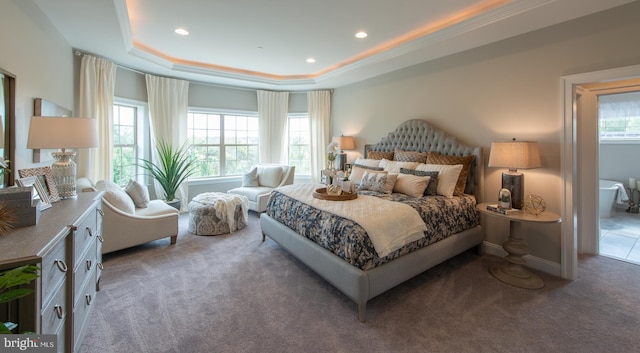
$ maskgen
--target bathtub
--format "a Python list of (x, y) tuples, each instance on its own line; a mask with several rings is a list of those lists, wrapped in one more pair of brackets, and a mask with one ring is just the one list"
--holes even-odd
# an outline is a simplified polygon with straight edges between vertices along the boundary
[[(611, 217), (614, 209), (618, 191), (619, 192), (626, 192), (622, 183), (616, 181), (606, 180), (599, 180), (599, 216), (602, 218), (607, 218)], [(627, 199), (625, 196), (621, 199)]]

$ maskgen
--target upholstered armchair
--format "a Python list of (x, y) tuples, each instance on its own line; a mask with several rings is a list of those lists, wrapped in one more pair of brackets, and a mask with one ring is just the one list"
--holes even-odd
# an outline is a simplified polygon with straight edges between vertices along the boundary
[(149, 200), (146, 186), (131, 181), (127, 187), (123, 188), (112, 182), (106, 181), (100, 181), (93, 185), (84, 178), (78, 181), (78, 190), (87, 191), (103, 191), (103, 213), (102, 232), (104, 240), (102, 247), (102, 254), (107, 253), (139, 245), (154, 240), (170, 237), (170, 244), (176, 244), (178, 230), (178, 210), (168, 205), (163, 200)]
[(251, 171), (243, 176), (242, 186), (228, 191), (228, 193), (232, 193), (242, 195), (247, 197), (249, 201), (249, 209), (258, 213), (266, 211), (267, 202), (273, 189), (281, 186), (293, 184), (295, 170), (295, 166), (274, 164), (259, 164), (251, 169)]

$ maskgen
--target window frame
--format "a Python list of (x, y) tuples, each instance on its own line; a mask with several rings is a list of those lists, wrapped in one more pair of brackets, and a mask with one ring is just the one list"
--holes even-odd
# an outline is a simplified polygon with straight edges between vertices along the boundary
[(596, 107), (597, 133), (598, 142), (601, 144), (609, 144), (613, 145), (618, 144), (640, 144), (640, 137), (634, 138), (617, 137), (613, 138), (602, 137), (600, 130), (601, 119), (600, 114), (600, 96), (605, 96), (618, 94), (622, 94), (632, 92), (640, 92), (640, 87), (636, 86), (628, 86), (630, 87), (597, 90), (599, 91), (596, 95)]
[[(148, 103), (146, 102), (115, 96), (113, 102), (113, 106), (119, 105), (120, 106), (132, 107), (136, 109), (134, 141), (134, 145), (115, 145), (115, 117), (113, 117), (112, 126), (113, 139), (111, 149), (115, 150), (116, 146), (136, 146), (135, 160), (150, 158), (150, 128), (148, 112)], [(142, 183), (146, 183), (149, 178), (141, 168), (136, 165), (134, 172), (135, 180)], [(112, 161), (112, 171), (115, 177), (115, 158)]]
[[(290, 149), (292, 145), (289, 143), (290, 137), (290, 118), (306, 118), (309, 123), (309, 114), (306, 112), (299, 112), (297, 113), (289, 113), (287, 117), (287, 163), (291, 164), (291, 161), (289, 159)], [(308, 168), (310, 173), (303, 173), (302, 170), (299, 171), (300, 168), (296, 168), (296, 174), (303, 176), (311, 176), (311, 159), (307, 162), (309, 163)], [(309, 136), (309, 143), (306, 145), (297, 144), (296, 146), (308, 146), (309, 152), (309, 157), (311, 158), (311, 136)], [(309, 134), (311, 134), (311, 129), (309, 125)]]

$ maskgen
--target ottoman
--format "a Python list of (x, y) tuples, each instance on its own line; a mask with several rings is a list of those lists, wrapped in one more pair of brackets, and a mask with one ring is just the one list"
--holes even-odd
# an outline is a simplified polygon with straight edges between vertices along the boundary
[(190, 233), (198, 235), (216, 235), (230, 233), (243, 228), (247, 225), (248, 217), (248, 201), (247, 197), (240, 195), (215, 192), (209, 192), (196, 195), (188, 205), (189, 219), (188, 229)]

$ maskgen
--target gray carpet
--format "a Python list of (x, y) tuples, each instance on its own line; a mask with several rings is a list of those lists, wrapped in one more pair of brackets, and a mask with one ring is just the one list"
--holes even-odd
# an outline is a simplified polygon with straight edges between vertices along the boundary
[(579, 280), (568, 281), (542, 273), (545, 287), (539, 290), (525, 290), (506, 285), (493, 278), (488, 271), (489, 265), (503, 260), (493, 256), (464, 253), (371, 300), (368, 305), (366, 323), (359, 323), (356, 305), (269, 239), (262, 243), (257, 215), (250, 213), (250, 225), (234, 234), (210, 237), (187, 234), (187, 216), (181, 216), (179, 241), (174, 247), (165, 239), (105, 256), (101, 286), (81, 352), (453, 352), (627, 352), (640, 351), (640, 266), (601, 257), (581, 257), (579, 263)]

